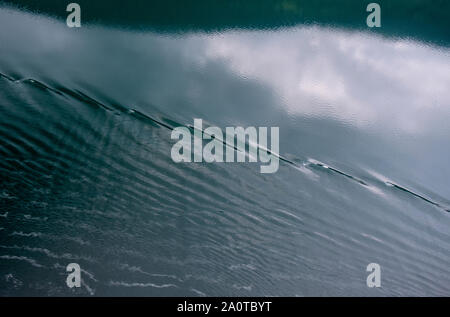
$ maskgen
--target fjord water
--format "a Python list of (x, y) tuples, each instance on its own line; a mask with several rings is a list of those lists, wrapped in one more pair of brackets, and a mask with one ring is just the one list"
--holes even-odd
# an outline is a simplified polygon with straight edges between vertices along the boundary
[[(90, 23), (70, 30), (61, 19), (4, 5), (0, 10), (0, 292), (4, 296), (22, 295), (267, 296), (420, 296), (450, 296), (450, 123), (450, 51), (438, 34), (430, 33), (404, 38), (346, 26), (302, 23), (287, 27), (237, 28), (173, 31)], [(169, 155), (173, 143), (170, 127), (192, 124), (195, 117), (215, 126), (280, 127), (280, 155), (285, 158), (276, 174), (260, 174), (258, 163), (174, 163)], [(75, 262), (82, 267), (82, 287), (70, 289), (66, 286), (66, 265)], [(366, 266), (373, 262), (381, 265), (381, 288), (366, 287)]]

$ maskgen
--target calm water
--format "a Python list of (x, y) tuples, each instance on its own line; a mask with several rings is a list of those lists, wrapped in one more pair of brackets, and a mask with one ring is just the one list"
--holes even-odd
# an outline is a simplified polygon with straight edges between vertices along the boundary
[[(2, 5), (0, 15), (0, 296), (22, 295), (274, 296), (397, 296), (450, 295), (450, 51), (442, 35), (425, 26), (422, 34), (400, 36), (368, 31), (359, 26), (337, 25), (302, 23), (281, 27), (245, 25), (230, 29), (221, 21), (223, 28), (172, 26), (127, 27), (126, 23), (88, 23), (79, 29), (69, 29), (62, 19), (19, 9)], [(192, 124), (195, 117), (217, 126), (280, 126), (280, 154), (292, 163), (281, 162), (277, 174), (261, 174), (257, 163), (204, 164), (174, 163), (171, 159), (171, 127)], [(67, 263), (78, 262), (82, 269), (82, 288), (70, 289), (65, 285)], [(382, 288), (366, 287), (366, 266), (373, 261), (382, 265)]]

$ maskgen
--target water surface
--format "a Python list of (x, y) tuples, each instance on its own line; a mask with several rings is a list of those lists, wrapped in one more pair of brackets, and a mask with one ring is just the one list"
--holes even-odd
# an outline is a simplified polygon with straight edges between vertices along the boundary
[[(271, 28), (187, 29), (183, 32), (92, 23), (70, 30), (61, 19), (3, 5), (0, 14), (0, 294), (5, 296), (20, 295), (269, 296), (445, 296), (450, 294), (450, 170), (449, 163), (450, 107), (450, 51), (433, 36), (403, 37), (336, 25), (303, 23)], [(280, 154), (285, 158), (276, 174), (261, 174), (255, 163), (199, 164), (175, 164), (171, 159), (171, 127), (192, 124), (195, 117), (217, 126), (280, 126)], [(78, 262), (83, 270), (81, 289), (70, 289), (65, 285), (67, 263)], [(382, 267), (382, 287), (373, 289), (366, 287), (366, 266), (373, 261)]]

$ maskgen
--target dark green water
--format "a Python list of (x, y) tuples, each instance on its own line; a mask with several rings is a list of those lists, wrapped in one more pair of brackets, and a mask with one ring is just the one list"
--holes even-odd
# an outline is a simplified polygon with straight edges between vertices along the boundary
[[(65, 6), (48, 1), (24, 1), (21, 9), (3, 2), (0, 12), (0, 296), (16, 295), (273, 296), (416, 296), (450, 296), (450, 90), (450, 52), (448, 48), (448, 19), (444, 19), (445, 4), (430, 6), (421, 1), (380, 2), (387, 7), (385, 28), (370, 31), (364, 27), (366, 12), (355, 8), (353, 1), (343, 1), (343, 8), (325, 1), (331, 8), (288, 1), (230, 6), (222, 12), (218, 3), (206, 5), (207, 14), (195, 7), (137, 6), (112, 3), (106, 7), (80, 2), (87, 23), (77, 30), (65, 26)], [(216, 126), (278, 126), (280, 130), (280, 154), (292, 163), (282, 162), (276, 174), (261, 174), (255, 163), (174, 163), (171, 158), (171, 128), (192, 123), (196, 117)], [(82, 266), (82, 288), (70, 290), (66, 285), (66, 265), (74, 261)], [(382, 272), (382, 288), (366, 287), (366, 265), (379, 262)]]

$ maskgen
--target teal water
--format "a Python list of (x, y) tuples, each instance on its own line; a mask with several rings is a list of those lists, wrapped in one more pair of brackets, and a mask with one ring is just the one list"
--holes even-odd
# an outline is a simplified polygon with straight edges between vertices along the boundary
[[(18, 295), (263, 296), (450, 296), (450, 146), (450, 54), (445, 20), (439, 20), (441, 10), (411, 14), (424, 3), (410, 0), (412, 7), (387, 13), (386, 30), (366, 30), (363, 25), (366, 13), (361, 11), (362, 23), (352, 21), (357, 9), (341, 12), (338, 7), (325, 13), (313, 6), (297, 7), (287, 0), (282, 7), (292, 15), (276, 15), (271, 7), (260, 16), (252, 14), (253, 6), (228, 10), (242, 13), (233, 20), (231, 13), (202, 19), (178, 13), (154, 22), (134, 7), (97, 9), (98, 17), (87, 10), (87, 23), (79, 29), (68, 29), (56, 4), (26, 0), (21, 8), (3, 3), (0, 15), (0, 296)], [(196, 117), (216, 126), (276, 126), (280, 128), (280, 155), (285, 158), (276, 174), (261, 174), (255, 163), (174, 163), (170, 158), (172, 127), (191, 124)], [(82, 270), (82, 288), (69, 289), (65, 284), (67, 263), (78, 262)], [(381, 264), (382, 288), (366, 287), (366, 266), (372, 262)], [(261, 17), (273, 16), (265, 26)], [(416, 22), (427, 21), (418, 32)], [(353, 8), (350, 0), (345, 8)]]

